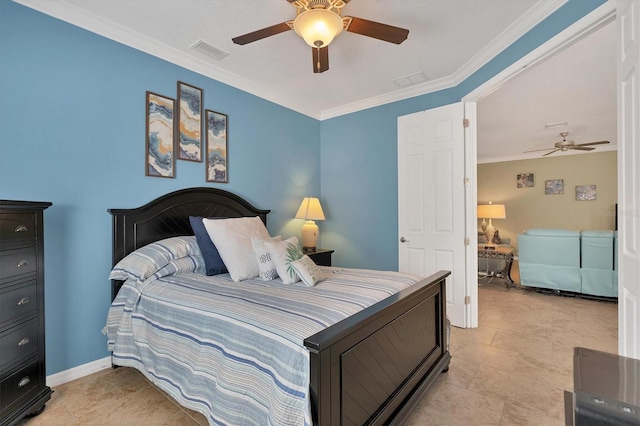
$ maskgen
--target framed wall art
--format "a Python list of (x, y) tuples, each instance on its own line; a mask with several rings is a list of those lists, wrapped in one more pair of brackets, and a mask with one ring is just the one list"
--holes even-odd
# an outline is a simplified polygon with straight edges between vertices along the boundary
[(177, 86), (177, 119), (176, 146), (178, 159), (198, 162), (202, 162), (202, 116), (203, 94), (202, 90), (182, 82), (178, 81)]
[(527, 188), (534, 187), (534, 174), (532, 173), (520, 173), (522, 174), (517, 174), (517, 188)]
[(206, 182), (228, 183), (228, 158), (227, 151), (228, 147), (227, 142), (228, 118), (226, 114), (221, 113), (209, 110), (206, 110), (206, 171)]
[(596, 200), (596, 185), (580, 185), (576, 187), (576, 201), (589, 201)]
[(548, 195), (553, 195), (564, 194), (564, 188), (563, 179), (555, 179), (551, 180), (545, 180), (545, 194)]
[(175, 177), (174, 123), (174, 112), (175, 104), (174, 99), (161, 95), (147, 91), (146, 94), (146, 168), (145, 172), (146, 176), (173, 178)]

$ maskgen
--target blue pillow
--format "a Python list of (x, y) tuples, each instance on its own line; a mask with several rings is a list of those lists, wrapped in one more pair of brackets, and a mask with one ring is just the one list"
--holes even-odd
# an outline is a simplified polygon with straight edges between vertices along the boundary
[(202, 220), (203, 217), (190, 216), (189, 219), (193, 230), (196, 237), (197, 243), (204, 259), (206, 270), (206, 275), (211, 276), (229, 272), (228, 271), (217, 249), (208, 234)]

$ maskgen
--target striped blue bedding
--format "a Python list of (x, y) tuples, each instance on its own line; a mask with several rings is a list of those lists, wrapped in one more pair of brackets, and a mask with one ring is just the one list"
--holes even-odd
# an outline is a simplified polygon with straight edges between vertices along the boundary
[(109, 311), (106, 330), (109, 350), (113, 351), (113, 362), (118, 365), (134, 367), (184, 406), (203, 413), (211, 425), (311, 425), (309, 395), (309, 353), (302, 343), (305, 338), (419, 281), (421, 277), (395, 272), (322, 267), (328, 278), (313, 287), (283, 284), (279, 279), (267, 282), (256, 279), (233, 283), (228, 274), (210, 277), (195, 273), (183, 273), (158, 278), (152, 277), (142, 283), (129, 280), (123, 285)]

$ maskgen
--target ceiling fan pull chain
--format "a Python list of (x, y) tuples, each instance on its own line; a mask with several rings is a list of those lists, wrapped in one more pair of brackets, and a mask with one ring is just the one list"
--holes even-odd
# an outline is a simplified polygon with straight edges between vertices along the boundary
[(318, 46), (316, 47), (317, 51), (317, 60), (316, 64), (317, 70), (319, 73), (321, 68), (320, 57), (320, 47)]

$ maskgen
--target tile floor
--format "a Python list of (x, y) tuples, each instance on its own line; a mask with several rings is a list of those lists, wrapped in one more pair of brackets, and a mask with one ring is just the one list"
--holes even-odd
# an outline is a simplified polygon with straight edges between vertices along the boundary
[[(479, 289), (479, 329), (452, 329), (450, 350), (452, 359), (449, 371), (441, 376), (420, 403), (406, 424), (413, 425), (564, 425), (563, 391), (573, 389), (572, 357), (574, 345), (617, 353), (617, 305), (613, 303), (536, 293), (519, 287), (506, 289), (499, 278), (488, 283), (482, 280)], [(151, 384), (137, 371), (127, 368), (104, 370), (83, 378), (55, 387), (53, 397), (42, 414), (21, 422), (19, 426), (96, 425), (207, 425), (203, 415), (182, 408)]]

